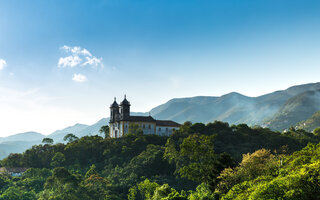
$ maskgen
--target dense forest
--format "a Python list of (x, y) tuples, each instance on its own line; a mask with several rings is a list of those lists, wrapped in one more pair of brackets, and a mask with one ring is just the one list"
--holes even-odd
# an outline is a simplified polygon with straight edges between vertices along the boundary
[(245, 124), (233, 125), (218, 121), (206, 124), (186, 122), (170, 136), (144, 135), (139, 127), (131, 126), (128, 134), (122, 138), (108, 138), (108, 127), (102, 127), (100, 131), (105, 132), (106, 137), (94, 136), (87, 136), (78, 138), (71, 134), (65, 137), (66, 143), (53, 144), (50, 138), (45, 139), (43, 145), (36, 145), (21, 154), (11, 154), (0, 162), (2, 167), (11, 168), (29, 168), (20, 176), (14, 176), (4, 173), (0, 174), (0, 200), (82, 200), (91, 199), (98, 200), (108, 199), (115, 200), (119, 199), (140, 200), (148, 199), (157, 200), (166, 200), (173, 199), (178, 200), (251, 199), (312, 199), (320, 194), (320, 130), (318, 129), (313, 133), (292, 128), (283, 133), (271, 131), (270, 129), (259, 127), (249, 127)]

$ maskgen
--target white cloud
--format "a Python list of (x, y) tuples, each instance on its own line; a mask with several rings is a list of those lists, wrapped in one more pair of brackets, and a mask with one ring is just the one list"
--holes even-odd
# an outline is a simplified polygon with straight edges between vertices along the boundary
[(82, 60), (79, 56), (75, 55), (77, 56), (72, 56), (62, 57), (59, 59), (58, 66), (61, 67), (75, 67), (81, 63), (82, 61)]
[(88, 65), (95, 66), (95, 67), (99, 66), (103, 67), (102, 60), (102, 58), (99, 59), (94, 56), (92, 57), (86, 57), (86, 62), (85, 62), (81, 65)]
[(64, 57), (60, 57), (58, 63), (58, 67), (75, 67), (80, 65), (85, 66), (89, 66), (96, 67), (100, 66), (103, 67), (102, 60), (102, 58), (98, 59), (97, 57), (92, 55), (90, 51), (86, 49), (79, 46), (70, 47), (70, 46), (65, 45), (60, 48), (64, 53), (69, 54), (68, 56)]
[(74, 81), (79, 82), (83, 82), (87, 81), (87, 77), (85, 75), (79, 74), (74, 74), (73, 78), (71, 79)]
[(4, 69), (4, 68), (6, 65), (7, 64), (5, 60), (4, 59), (0, 59), (0, 70)]
[(82, 51), (81, 49), (81, 53), (86, 56), (86, 55), (92, 57), (92, 55), (87, 49), (83, 49)]

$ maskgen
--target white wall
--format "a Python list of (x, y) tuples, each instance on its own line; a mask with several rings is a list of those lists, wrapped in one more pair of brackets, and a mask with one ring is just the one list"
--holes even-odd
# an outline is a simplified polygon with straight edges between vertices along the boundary
[(180, 128), (176, 127), (162, 126), (157, 126), (156, 129), (156, 134), (159, 135), (164, 136), (168, 136), (172, 134), (173, 132), (173, 130), (177, 130)]

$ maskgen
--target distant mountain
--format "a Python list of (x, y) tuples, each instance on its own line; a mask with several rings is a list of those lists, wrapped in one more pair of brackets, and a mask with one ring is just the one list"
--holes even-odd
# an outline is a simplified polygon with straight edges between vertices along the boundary
[(21, 153), (25, 151), (27, 149), (36, 144), (37, 144), (41, 143), (42, 139), (47, 136), (36, 132), (24, 132), (26, 133), (21, 133), (1, 138), (0, 141), (0, 159), (2, 159), (6, 157), (11, 153)]
[(311, 132), (316, 128), (320, 127), (320, 111), (315, 112), (310, 118), (309, 116), (309, 118), (298, 123), (297, 123), (296, 127), (300, 129), (303, 129), (308, 131)]
[(286, 102), (272, 118), (267, 122), (269, 127), (272, 129), (277, 130), (282, 130), (294, 125), (303, 120), (305, 120), (312, 116), (315, 112), (316, 111), (320, 110), (320, 90), (317, 90), (313, 91), (307, 91), (290, 98)]
[(47, 136), (47, 137), (51, 138), (56, 142), (62, 142), (64, 136), (70, 133), (75, 134), (79, 132), (88, 127), (89, 127), (88, 125), (80, 124), (76, 124), (72, 126), (70, 126), (61, 130), (58, 130)]
[(6, 137), (0, 138), (0, 144), (1, 142), (18, 141), (36, 141), (41, 140), (46, 136), (40, 133), (34, 132), (24, 132), (26, 133), (21, 133), (13, 135)]
[(34, 141), (9, 141), (0, 143), (0, 159), (2, 159), (6, 157), (11, 153), (21, 153), (28, 149), (34, 145), (42, 143), (41, 142), (41, 140), (37, 141), (36, 140)]
[(104, 118), (100, 120), (94, 124), (91, 125), (77, 132), (74, 132), (75, 135), (79, 137), (82, 137), (88, 135), (98, 135), (104, 137), (104, 135), (99, 132), (100, 128), (103, 126), (108, 125), (109, 121), (109, 118)]
[[(302, 106), (297, 106), (291, 109), (289, 104), (296, 98), (296, 104), (301, 98), (297, 97), (306, 92), (311, 91), (320, 90), (320, 83), (313, 83), (296, 86), (294, 86), (282, 91), (278, 91), (257, 97), (248, 97), (235, 92), (224, 95), (220, 97), (210, 97), (202, 96), (187, 98), (183, 98), (173, 99), (151, 110), (152, 116), (158, 119), (167, 119), (174, 120), (181, 123), (185, 121), (200, 122), (208, 123), (217, 120), (225, 121), (232, 124), (246, 123), (250, 125), (264, 125), (276, 130), (280, 130), (296, 124), (301, 118), (297, 116), (297, 119), (290, 118), (283, 126), (278, 125), (272, 120), (274, 116), (282, 120), (281, 124), (285, 119), (281, 119), (281, 115), (285, 118), (286, 114), (280, 114), (289, 111), (294, 114), (300, 115), (299, 112), (303, 112), (302, 117), (305, 119), (317, 110), (317, 102), (320, 106), (320, 102), (316, 97), (314, 100), (312, 106), (309, 107), (307, 112), (301, 110)], [(304, 106), (308, 106), (305, 103)]]

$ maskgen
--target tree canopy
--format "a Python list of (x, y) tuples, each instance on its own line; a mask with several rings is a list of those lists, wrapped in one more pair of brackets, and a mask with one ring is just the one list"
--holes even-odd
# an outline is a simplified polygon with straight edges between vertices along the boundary
[[(11, 154), (0, 163), (5, 168), (29, 168), (19, 177), (14, 177), (7, 174), (0, 174), (0, 199), (99, 199), (128, 199), (132, 200), (155, 199), (205, 200), (228, 199), (309, 199), (319, 194), (319, 178), (320, 148), (319, 144), (320, 139), (317, 134), (298, 129), (291, 129), (284, 133), (274, 132), (266, 128), (258, 127), (250, 127), (245, 124), (232, 125), (217, 121), (207, 124), (186, 122), (170, 136), (144, 135), (138, 125), (129, 126), (129, 134), (121, 138), (115, 138), (95, 136), (86, 136), (78, 138), (72, 134), (65, 135), (66, 143), (53, 144), (53, 139), (46, 138), (42, 145), (36, 145), (22, 153)], [(107, 130), (108, 126), (102, 129)]]

